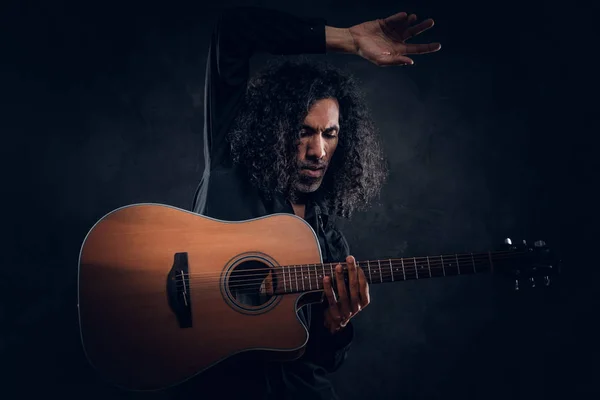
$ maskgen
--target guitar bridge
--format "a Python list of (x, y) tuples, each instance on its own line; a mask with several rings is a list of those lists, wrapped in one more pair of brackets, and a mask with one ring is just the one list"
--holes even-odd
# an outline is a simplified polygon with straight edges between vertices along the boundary
[(176, 316), (180, 327), (183, 328), (188, 328), (192, 326), (191, 307), (190, 291), (189, 282), (188, 254), (185, 252), (174, 254), (174, 262), (167, 278), (167, 293), (169, 305)]

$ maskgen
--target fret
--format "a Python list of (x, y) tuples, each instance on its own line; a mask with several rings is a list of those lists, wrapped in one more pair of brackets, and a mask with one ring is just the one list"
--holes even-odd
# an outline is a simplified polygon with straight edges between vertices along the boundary
[(330, 263), (331, 278), (331, 282), (333, 286), (334, 275), (333, 268), (333, 263)]
[(476, 273), (476, 268), (474, 259), (473, 254), (472, 252), (470, 253), (471, 255), (472, 264), (473, 268), (473, 272)]
[(440, 255), (441, 262), (443, 275), (445, 277), (446, 275), (444, 262), (443, 257), (444, 256)]
[(299, 286), (299, 284), (297, 274), (297, 266), (294, 266), (294, 272), (297, 288), (297, 289), (295, 290), (300, 291)]
[(380, 282), (383, 282), (383, 280), (381, 266), (379, 260), (377, 260), (378, 264), (379, 271), (380, 277)]
[(417, 258), (413, 257), (413, 261), (415, 269), (416, 277), (416, 279), (419, 279), (418, 270), (418, 268), (416, 263), (416, 259)]
[(319, 289), (319, 282), (323, 282), (323, 278), (320, 278), (319, 276), (319, 272), (317, 270), (317, 264), (315, 264), (315, 279), (317, 282), (317, 289)]
[[(317, 265), (316, 263), (314, 267), (315, 269), (315, 275), (317, 282), (317, 289), (319, 289), (319, 283), (321, 283), (322, 285), (323, 277), (321, 276), (319, 276), (317, 269)], [(321, 288), (322, 290), (322, 287)]]
[(403, 275), (403, 279), (406, 280), (405, 268), (404, 265), (403, 258), (401, 258), (401, 262)]
[(323, 264), (321, 264), (323, 276), (323, 278), (326, 276), (325, 271), (325, 265)]
[(420, 272), (420, 278), (426, 278), (427, 276), (428, 271), (429, 273), (429, 277), (431, 277), (431, 272), (429, 267), (428, 266), (428, 258), (419, 257), (421, 258), (417, 262), (415, 257), (413, 257), (416, 266)]
[(290, 290), (292, 293), (293, 289), (293, 286), (291, 274), (291, 268), (289, 265), (287, 268), (288, 270), (290, 286)]
[(300, 266), (301, 270), (302, 287), (303, 289), (301, 290), (305, 291), (305, 286), (304, 275), (303, 271), (304, 273), (302, 266)]
[(394, 276), (393, 269), (391, 261), (391, 259), (387, 260), (389, 261), (391, 276), (392, 282), (394, 282)]
[(285, 267), (282, 267), (282, 277), (284, 289), (284, 292), (287, 292), (287, 287), (285, 277)]
[(427, 262), (429, 273), (429, 277), (431, 278), (432, 276), (430, 262), (428, 255), (427, 257)]
[(369, 283), (372, 283), (371, 271), (369, 263), (367, 261), (368, 267)]
[(452, 262), (450, 262), (446, 261), (443, 265), (448, 276), (454, 276), (458, 274), (458, 272), (455, 266)]
[(455, 252), (455, 258), (457, 265), (457, 272), (460, 276), (460, 267), (457, 255)]
[(427, 260), (428, 264), (430, 268), (431, 273), (430, 277), (441, 277), (445, 276), (445, 272), (444, 268), (443, 263), (441, 265), (441, 260), (437, 260), (437, 256), (433, 256), (429, 257), (428, 255)]

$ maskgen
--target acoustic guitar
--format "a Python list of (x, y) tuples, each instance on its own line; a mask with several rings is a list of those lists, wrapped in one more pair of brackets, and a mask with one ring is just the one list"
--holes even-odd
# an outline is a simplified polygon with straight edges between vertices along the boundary
[[(239, 222), (222, 221), (166, 205), (154, 204), (134, 204), (112, 211), (99, 220), (88, 233), (82, 245), (79, 261), (78, 288), (78, 305), (81, 339), (87, 359), (98, 372), (114, 385), (129, 390), (159, 390), (181, 383), (238, 353), (252, 351), (280, 360), (295, 359), (301, 356), (310, 334), (297, 313), (305, 304), (321, 300), (323, 276), (334, 276), (335, 263), (323, 263), (317, 235), (305, 220), (292, 214), (277, 214)], [(543, 240), (531, 245), (514, 246), (508, 240), (503, 250), (460, 254), (358, 261), (370, 284), (480, 273), (502, 272), (510, 277), (517, 286), (547, 286), (558, 268)]]

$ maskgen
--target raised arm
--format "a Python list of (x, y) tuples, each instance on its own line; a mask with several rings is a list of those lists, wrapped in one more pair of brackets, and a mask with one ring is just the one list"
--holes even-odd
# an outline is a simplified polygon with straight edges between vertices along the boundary
[(206, 167), (209, 171), (220, 165), (229, 165), (230, 161), (229, 147), (226, 142), (226, 135), (241, 105), (249, 76), (249, 63), (252, 55), (259, 53), (267, 53), (276, 55), (317, 54), (326, 52), (325, 31), (325, 20), (320, 18), (305, 18), (274, 10), (254, 7), (239, 7), (228, 10), (221, 15), (213, 31), (211, 38), (206, 69), (205, 88), (205, 106), (204, 145)]
[(356, 54), (379, 66), (413, 64), (407, 54), (421, 54), (439, 50), (440, 44), (406, 44), (405, 41), (433, 26), (433, 20), (429, 19), (413, 26), (417, 16), (399, 13), (386, 18), (366, 22), (347, 28), (328, 27), (324, 18), (300, 17), (276, 10), (253, 7), (239, 7), (226, 10), (218, 20), (211, 37), (206, 67), (204, 106), (204, 147), (205, 169), (203, 177), (194, 197), (193, 211), (202, 213), (211, 170), (219, 166), (231, 166), (230, 148), (225, 137), (242, 103), (249, 76), (249, 65), (252, 54), (267, 53), (279, 55), (310, 54), (323, 54), (329, 52)]
[(212, 34), (207, 62), (205, 88), (205, 157), (209, 170), (217, 166), (230, 163), (229, 148), (226, 143), (225, 136), (241, 104), (249, 76), (249, 61), (254, 53), (267, 53), (281, 55), (306, 54), (322, 54), (328, 52), (338, 52), (358, 55), (378, 65), (401, 65), (414, 63), (406, 54), (421, 54), (439, 50), (439, 44), (405, 44), (406, 40), (432, 27), (434, 21), (429, 19), (417, 25), (411, 26), (416, 20), (415, 14), (398, 13), (387, 18), (366, 22), (347, 28), (327, 27), (325, 19), (301, 17), (275, 10), (255, 7), (240, 7), (227, 10), (221, 15)]

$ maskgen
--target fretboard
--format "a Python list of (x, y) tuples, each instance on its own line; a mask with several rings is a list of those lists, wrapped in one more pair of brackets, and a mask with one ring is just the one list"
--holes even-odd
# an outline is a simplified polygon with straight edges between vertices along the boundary
[[(357, 265), (361, 267), (369, 284), (374, 284), (440, 277), (445, 277), (481, 273), (492, 273), (497, 265), (512, 261), (519, 257), (520, 253), (505, 251), (498, 252), (473, 253), (404, 258), (357, 261)], [(289, 265), (278, 268), (274, 275), (276, 282), (275, 293), (279, 294), (309, 292), (323, 289), (323, 277), (330, 276), (335, 282), (336, 276), (335, 265), (342, 264), (344, 280), (348, 279), (348, 271), (346, 263), (325, 263), (321, 264)]]

